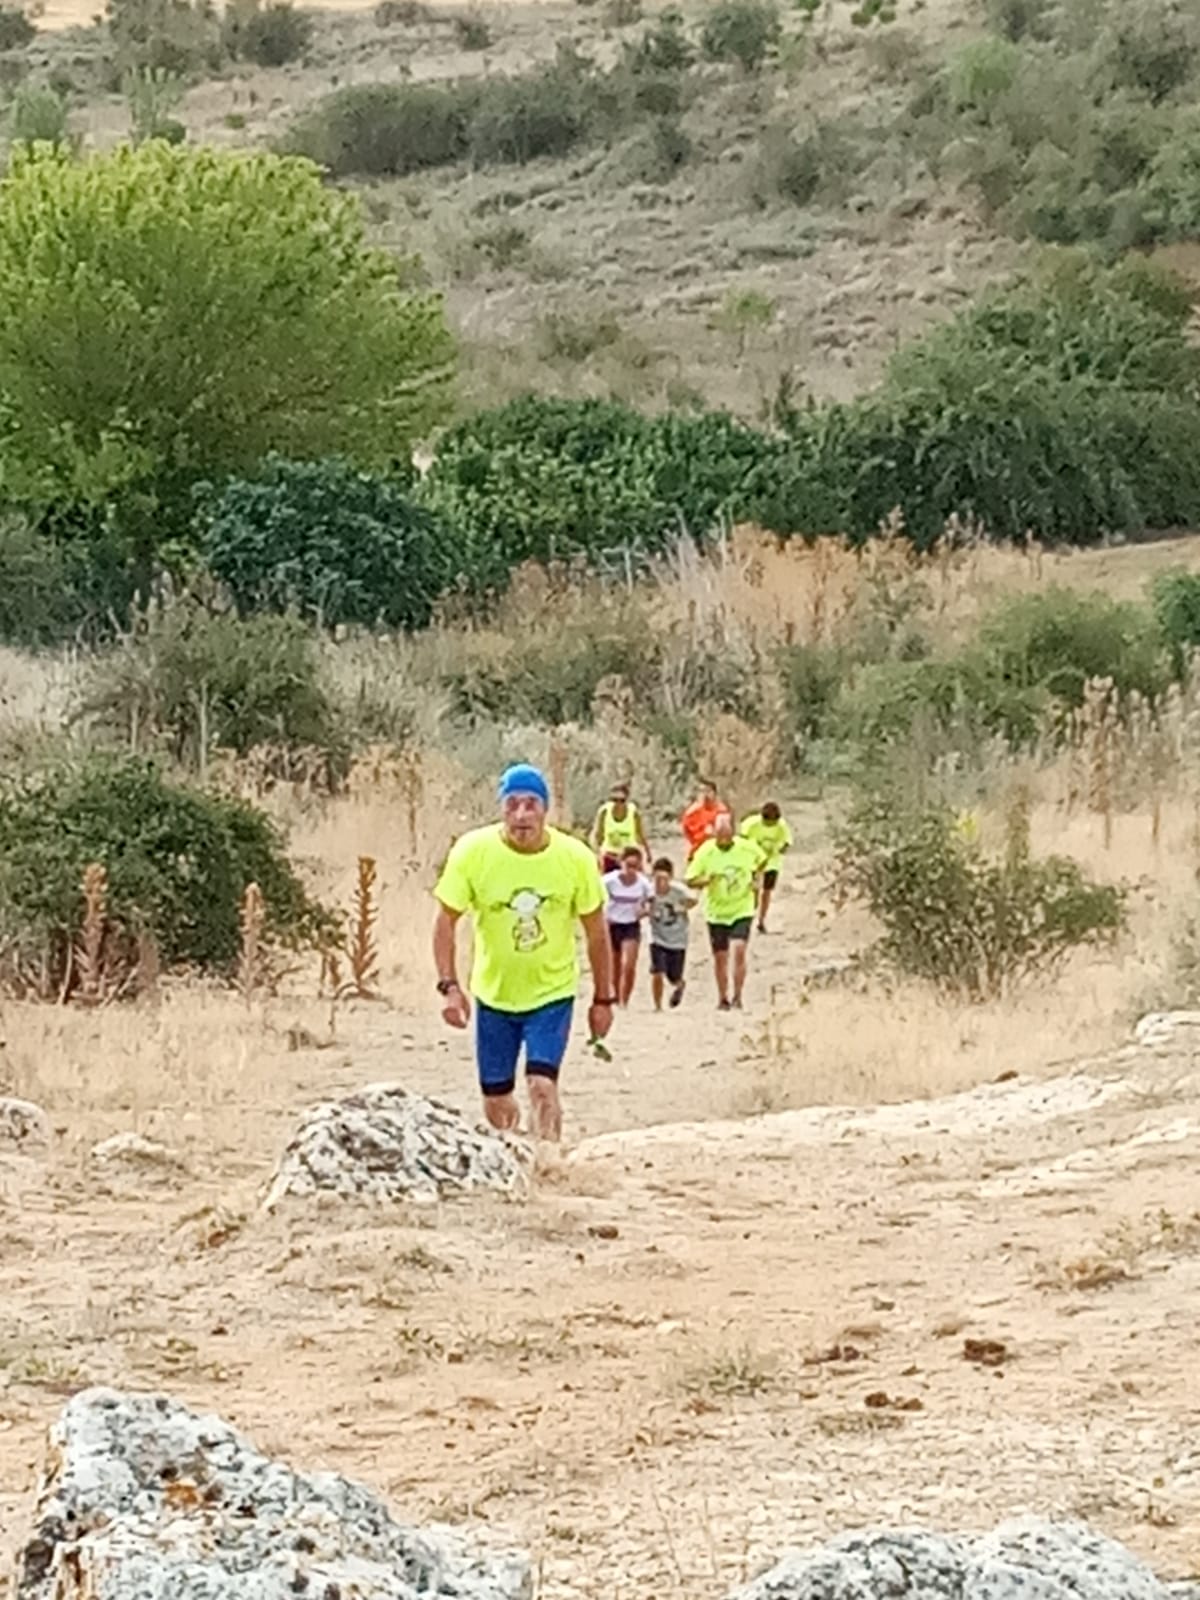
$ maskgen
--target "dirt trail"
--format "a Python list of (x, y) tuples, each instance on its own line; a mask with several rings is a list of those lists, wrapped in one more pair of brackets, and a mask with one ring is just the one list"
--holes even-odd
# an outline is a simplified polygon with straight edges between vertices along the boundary
[[(714, 1597), (791, 1541), (884, 1519), (976, 1527), (1021, 1509), (1083, 1516), (1148, 1555), (1165, 1574), (1184, 1575), (1197, 1562), (1200, 1242), (1200, 1072), (1188, 1039), (1041, 1084), (1020, 1079), (931, 1103), (729, 1120), (745, 1072), (743, 1036), (762, 1028), (769, 993), (818, 942), (812, 895), (794, 878), (780, 902), (782, 936), (758, 944), (752, 1008), (742, 1019), (717, 1015), (701, 969), (682, 1012), (655, 1018), (643, 994), (620, 1026), (612, 1069), (573, 1056), (568, 1089), (575, 1150), (522, 1204), (469, 1203), (388, 1215), (333, 1206), (260, 1219), (254, 1199), (300, 1103), (336, 1087), (391, 1076), (471, 1105), (467, 1042), (443, 1038), (432, 1014), (363, 1013), (349, 1052), (303, 1051), (271, 1104), (231, 1106), (228, 1144), (191, 1153), (196, 1176), (97, 1195), (68, 1136), (47, 1167), (8, 1165), (0, 1208), (0, 1538), (18, 1538), (45, 1425), (67, 1392), (89, 1380), (162, 1388), (228, 1417), (269, 1450), (366, 1479), (407, 1515), (478, 1519), (535, 1550), (547, 1600), (665, 1594)], [(966, 1338), (1003, 1343), (998, 1366), (965, 1359)], [(101, 1130), (82, 1088), (71, 1131)]]

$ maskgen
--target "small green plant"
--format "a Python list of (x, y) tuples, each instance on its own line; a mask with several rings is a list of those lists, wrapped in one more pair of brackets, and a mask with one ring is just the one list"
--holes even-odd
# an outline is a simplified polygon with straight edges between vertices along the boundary
[(1072, 949), (1113, 939), (1124, 923), (1123, 890), (1090, 881), (1075, 862), (1059, 856), (1036, 860), (1029, 853), (1027, 813), (1013, 816), (1004, 858), (993, 861), (950, 811), (936, 806), (907, 812), (892, 794), (866, 797), (836, 834), (835, 887), (840, 897), (862, 901), (885, 928), (876, 954), (898, 970), (977, 1001), (996, 996), (1022, 980), (1051, 974)]
[(63, 147), (70, 145), (66, 102), (50, 88), (22, 85), (13, 97), (9, 118), (9, 136), (13, 143), (37, 144), (42, 143)]
[(734, 61), (747, 72), (757, 72), (778, 47), (782, 31), (778, 10), (772, 0), (717, 0), (705, 21), (701, 36), (701, 48), (708, 59), (716, 61)]
[(455, 38), (461, 49), (468, 51), (481, 51), (489, 49), (493, 42), (493, 34), (485, 19), (477, 13), (468, 13), (455, 16), (454, 23)]
[(1177, 679), (1185, 676), (1190, 659), (1200, 647), (1200, 574), (1179, 568), (1161, 574), (1154, 580), (1151, 591), (1153, 607), (1159, 628), (1170, 652), (1173, 670)]
[(0, 7), (0, 51), (13, 51), (22, 49), (32, 42), (37, 33), (36, 26), (22, 8), (5, 5)]
[(623, 59), (627, 69), (636, 74), (680, 73), (689, 70), (695, 59), (695, 49), (688, 37), (682, 13), (670, 6), (662, 12), (653, 26), (649, 28), (635, 44), (626, 46)]
[(181, 124), (169, 115), (182, 97), (183, 83), (179, 76), (164, 69), (146, 67), (132, 70), (126, 75), (124, 89), (130, 113), (131, 135), (134, 144), (139, 145), (153, 139), (164, 139), (170, 143), (179, 143), (185, 131)]

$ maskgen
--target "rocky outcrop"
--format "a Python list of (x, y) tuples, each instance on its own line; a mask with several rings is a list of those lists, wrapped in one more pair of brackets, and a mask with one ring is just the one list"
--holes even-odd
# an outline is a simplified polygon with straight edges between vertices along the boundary
[(50, 1125), (46, 1113), (33, 1102), (15, 1097), (0, 1096), (0, 1151), (25, 1148), (47, 1144), (50, 1138)]
[(946, 1536), (922, 1530), (865, 1532), (839, 1536), (812, 1553), (791, 1555), (735, 1595), (730, 1600), (1083, 1600), (1168, 1600), (1172, 1593), (1128, 1550), (1081, 1525), (1029, 1518), (1005, 1523), (980, 1537)]
[(93, 1389), (74, 1396), (51, 1429), (47, 1467), (39, 1490), (34, 1531), (18, 1554), (15, 1600), (297, 1600), (528, 1600), (532, 1590), (529, 1562), (519, 1554), (486, 1552), (449, 1528), (404, 1526), (364, 1487), (333, 1474), (301, 1474), (260, 1454), (219, 1417), (197, 1415), (169, 1398)]
[(405, 1200), (428, 1204), (447, 1194), (482, 1189), (511, 1195), (524, 1189), (530, 1156), (522, 1142), (482, 1128), (476, 1129), (451, 1108), (392, 1084), (373, 1085), (338, 1101), (311, 1106), (283, 1154), (264, 1203), (269, 1210), (288, 1196), (306, 1197), (323, 1193), (387, 1201)]

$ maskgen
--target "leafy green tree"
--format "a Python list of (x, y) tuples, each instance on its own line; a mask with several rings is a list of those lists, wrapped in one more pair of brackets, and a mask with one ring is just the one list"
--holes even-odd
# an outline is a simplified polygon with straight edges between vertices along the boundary
[(252, 478), (237, 478), (200, 492), (199, 509), (202, 548), (210, 571), (228, 587), (242, 613), (258, 609), (295, 610), (324, 625), (353, 624), (413, 628), (428, 624), (435, 601), (453, 581), (452, 553), (442, 519), (413, 499), (406, 482), (360, 471), (343, 461), (295, 462), (272, 455)]
[(229, 154), (152, 142), (80, 163), (42, 147), (17, 151), (0, 188), (0, 492), (63, 538), (86, 539), (98, 562), (119, 573), (139, 575), (187, 547), (193, 483), (244, 470), (274, 449), (302, 458), (338, 452), (367, 465), (407, 458), (412, 442), (445, 417), (454, 352), (438, 297), (403, 288), (395, 259), (367, 247), (357, 202), (325, 188), (310, 163), (263, 154)]
[(771, 0), (718, 0), (706, 19), (701, 36), (701, 46), (706, 58), (716, 61), (735, 61), (747, 72), (758, 71), (772, 52), (777, 49), (782, 31), (778, 12)]

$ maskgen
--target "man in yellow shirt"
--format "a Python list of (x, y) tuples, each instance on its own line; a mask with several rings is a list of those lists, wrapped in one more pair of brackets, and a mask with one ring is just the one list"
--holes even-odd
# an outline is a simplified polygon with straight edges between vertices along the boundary
[(766, 921), (773, 894), (777, 884), (783, 856), (793, 845), (793, 835), (776, 802), (766, 802), (760, 811), (744, 818), (739, 832), (759, 846), (765, 857), (758, 902), (758, 931), (765, 934), (767, 930)]
[[(713, 837), (702, 844), (688, 863), (685, 879), (690, 886), (704, 890), (704, 906), (714, 963), (719, 1010), (741, 1009), (747, 970), (748, 943), (755, 910), (758, 878), (765, 861), (764, 853), (752, 839), (735, 834), (732, 816), (726, 811), (716, 818)], [(730, 984), (730, 953), (732, 949), (732, 994)]]
[(648, 859), (650, 853), (639, 808), (631, 800), (629, 786), (623, 782), (612, 786), (609, 800), (599, 808), (593, 828), (593, 840), (602, 875), (619, 869), (625, 853), (631, 846), (641, 849), (644, 859)]
[(456, 923), (469, 912), (475, 925), (471, 988), (476, 1004), (476, 1056), (486, 1118), (497, 1129), (514, 1129), (520, 1121), (514, 1090), (522, 1049), (535, 1137), (556, 1142), (561, 1136), (561, 1109), (557, 1083), (569, 1036), (579, 976), (575, 929), (582, 922), (595, 989), (587, 1018), (594, 1041), (610, 1032), (614, 1000), (610, 945), (604, 914), (605, 894), (594, 857), (586, 843), (548, 826), (549, 790), (544, 776), (534, 767), (522, 764), (507, 768), (499, 784), (501, 821), (463, 834), (452, 847), (434, 892), (438, 905), (432, 940), (444, 1019), (451, 1027), (466, 1028), (472, 1007), (456, 976)]

